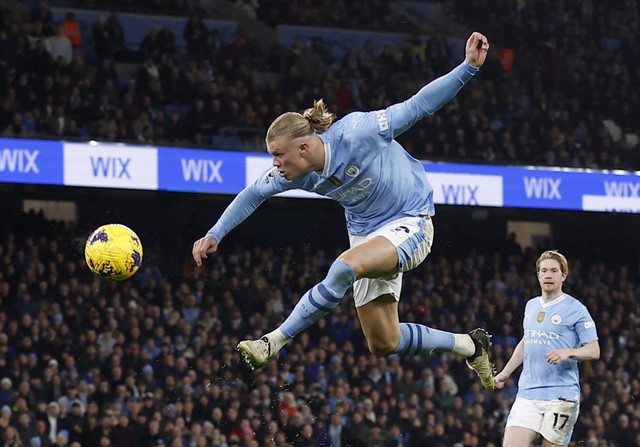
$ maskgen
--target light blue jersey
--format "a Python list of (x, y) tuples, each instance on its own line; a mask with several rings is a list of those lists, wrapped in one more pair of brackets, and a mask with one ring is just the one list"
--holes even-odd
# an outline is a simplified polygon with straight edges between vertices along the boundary
[(524, 356), (522, 373), (519, 380), (517, 397), (540, 400), (551, 400), (561, 398), (579, 402), (580, 392), (578, 362), (573, 359), (568, 359), (556, 365), (546, 362), (546, 353), (555, 349), (578, 348), (587, 343), (598, 339), (595, 323), (584, 305), (570, 295), (565, 294), (545, 305), (540, 296), (529, 300), (526, 305), (523, 324), (524, 330)]
[(275, 168), (268, 170), (238, 195), (207, 234), (220, 242), (229, 231), (244, 220), (266, 199), (278, 193), (292, 189), (301, 189), (334, 199), (344, 207), (348, 231), (355, 236), (366, 235), (391, 221), (402, 217), (434, 214), (433, 192), (421, 163), (409, 155), (395, 139), (427, 114), (433, 114), (453, 98), (462, 87), (479, 69), (463, 63), (447, 74), (431, 82), (409, 99), (382, 110), (351, 113), (331, 125), (327, 131), (319, 135), (325, 146), (325, 163), (323, 172), (311, 172), (291, 180), (287, 180), (279, 176)]

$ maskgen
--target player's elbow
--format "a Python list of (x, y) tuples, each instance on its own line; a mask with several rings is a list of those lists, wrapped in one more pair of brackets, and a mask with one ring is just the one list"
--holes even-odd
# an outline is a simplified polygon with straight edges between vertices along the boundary
[(600, 350), (599, 344), (598, 342), (594, 342), (593, 347), (589, 361), (590, 360), (594, 361), (595, 360), (599, 360), (601, 351)]

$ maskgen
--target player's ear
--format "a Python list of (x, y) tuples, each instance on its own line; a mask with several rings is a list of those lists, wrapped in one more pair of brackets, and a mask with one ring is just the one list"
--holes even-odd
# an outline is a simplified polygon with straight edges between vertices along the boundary
[(308, 155), (309, 151), (309, 146), (307, 142), (303, 141), (298, 145), (298, 149), (301, 156), (304, 157)]

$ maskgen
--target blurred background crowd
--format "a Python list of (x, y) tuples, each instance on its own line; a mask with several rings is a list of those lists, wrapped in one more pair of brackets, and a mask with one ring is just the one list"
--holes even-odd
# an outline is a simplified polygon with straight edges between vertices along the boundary
[[(503, 391), (487, 393), (461, 359), (441, 353), (426, 358), (368, 355), (349, 294), (334, 313), (301, 335), (262, 371), (250, 372), (233, 349), (240, 339), (259, 336), (286, 316), (302, 293), (320, 280), (341, 248), (328, 244), (226, 244), (203, 270), (195, 270), (184, 245), (172, 258), (173, 268), (153, 260), (155, 247), (145, 253), (147, 261), (133, 279), (122, 283), (108, 283), (90, 276), (81, 255), (85, 232), (73, 225), (46, 220), (42, 215), (29, 213), (0, 218), (0, 443), (4, 446), (114, 447), (129, 446), (252, 446), (499, 447), (506, 415), (515, 396), (517, 375)], [(381, 108), (406, 98), (427, 82), (458, 64), (464, 55), (452, 53), (446, 30), (432, 29), (423, 35), (420, 26), (391, 2), (368, 0), (334, 2), (239, 0), (233, 6), (268, 27), (284, 24), (409, 33), (400, 46), (349, 48), (337, 59), (321, 39), (263, 46), (252, 30), (239, 27), (227, 42), (202, 20), (213, 17), (208, 2), (134, 0), (66, 2), (69, 6), (101, 9), (88, 33), (83, 33), (72, 11), (56, 21), (47, 1), (34, 2), (20, 16), (13, 13), (7, 0), (0, 0), (0, 131), (4, 137), (96, 140), (262, 152), (265, 127), (283, 111), (304, 109), (321, 96), (340, 117), (350, 111)], [(637, 169), (639, 50), (637, 0), (531, 1), (485, 0), (436, 2), (453, 22), (486, 33), (492, 45), (489, 61), (467, 89), (435, 116), (424, 119), (400, 139), (416, 158), (447, 161)], [(583, 300), (597, 321), (602, 359), (582, 366), (583, 399), (572, 447), (640, 447), (640, 297), (638, 264), (569, 256), (572, 271), (564, 290)], [(493, 355), (499, 371), (520, 338), (524, 302), (539, 293), (534, 264), (539, 252), (510, 240), (491, 248), (469, 244), (466, 252), (437, 250), (405, 280), (400, 318), (460, 333), (481, 325), (494, 334)], [(176, 45), (177, 35), (159, 20), (134, 49), (125, 43), (119, 11), (189, 16), (182, 34), (186, 47)]]
[[(350, 292), (336, 311), (299, 336), (262, 370), (251, 372), (233, 349), (239, 340), (264, 334), (288, 314), (303, 292), (322, 279), (340, 247), (303, 244), (258, 246), (227, 241), (202, 270), (195, 269), (187, 246), (172, 256), (174, 268), (161, 268), (162, 249), (148, 242), (142, 269), (130, 280), (117, 284), (92, 277), (81, 256), (85, 233), (73, 225), (49, 221), (34, 212), (17, 214), (2, 222), (0, 247), (0, 440), (3, 446), (221, 446), (376, 446), (499, 447), (505, 419), (516, 392), (517, 373), (503, 390), (488, 393), (460, 358), (444, 353), (425, 357), (380, 357), (369, 354), (359, 328)], [(565, 291), (580, 298), (596, 319), (602, 351), (601, 360), (582, 364), (582, 406), (571, 446), (640, 446), (640, 290), (638, 286), (639, 267), (572, 257)], [(524, 303), (540, 292), (534, 269), (538, 251), (509, 240), (492, 250), (470, 249), (463, 255), (439, 249), (405, 280), (400, 318), (455, 332), (466, 332), (481, 325), (494, 334), (492, 354), (499, 371), (520, 339)]]
[[(215, 17), (214, 1), (65, 1), (71, 7), (102, 8), (90, 24), (77, 19), (72, 11), (55, 21), (48, 2), (33, 0), (33, 6), (17, 17), (0, 1), (0, 38), (0, 131), (5, 137), (74, 138), (152, 144), (262, 151), (265, 127), (283, 111), (308, 108), (321, 97), (339, 117), (353, 110), (375, 110), (407, 98), (423, 85), (464, 60), (462, 46), (451, 49), (453, 27), (422, 26), (395, 2), (370, 0), (326, 2), (262, 0), (237, 0), (232, 6), (256, 27), (237, 26), (234, 36), (225, 37), (203, 20)], [(466, 40), (469, 30), (478, 29), (489, 37), (492, 47), (490, 57), (470, 89), (431, 118), (424, 119), (400, 139), (416, 158), (454, 161), (634, 169), (638, 163), (638, 94), (639, 68), (638, 1), (614, 0), (611, 5), (593, 1), (455, 1), (433, 2), (460, 31)], [(255, 31), (259, 26), (273, 27), (284, 24), (403, 33), (402, 43), (349, 45), (339, 57), (321, 37), (307, 41), (300, 39), (285, 47), (277, 38), (268, 47)], [(126, 42), (119, 11), (140, 11), (156, 14), (158, 20), (138, 42)], [(189, 16), (180, 30), (162, 24), (162, 13)]]

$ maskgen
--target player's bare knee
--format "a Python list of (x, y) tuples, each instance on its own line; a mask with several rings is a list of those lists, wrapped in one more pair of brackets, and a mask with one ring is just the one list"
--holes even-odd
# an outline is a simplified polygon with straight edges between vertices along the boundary
[(363, 270), (362, 263), (357, 255), (348, 250), (339, 255), (338, 259), (346, 263), (354, 272), (357, 278), (361, 277), (361, 274)]
[(376, 355), (384, 356), (388, 355), (392, 353), (396, 350), (398, 344), (397, 340), (395, 343), (390, 340), (368, 340), (368, 347), (370, 352)]

